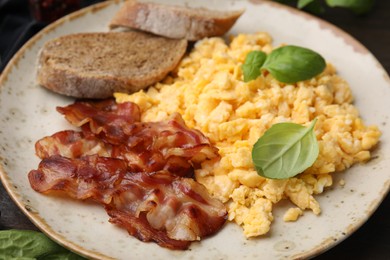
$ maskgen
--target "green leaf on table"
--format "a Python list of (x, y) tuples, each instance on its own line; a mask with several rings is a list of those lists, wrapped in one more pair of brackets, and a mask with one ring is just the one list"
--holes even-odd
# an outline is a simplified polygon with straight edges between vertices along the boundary
[(285, 83), (294, 83), (312, 78), (321, 73), (326, 67), (326, 63), (323, 57), (319, 54), (309, 49), (292, 45), (288, 45), (276, 49), (271, 52), (267, 57), (262, 67), (267, 70), (279, 81)]
[(4, 257), (4, 259), (45, 259), (51, 255), (55, 255), (68, 254), (68, 258), (56, 258), (59, 259), (75, 259), (80, 260), (84, 258), (73, 253), (64, 248), (56, 243), (40, 232), (28, 230), (2, 230), (0, 233), (0, 247), (1, 257)]
[(331, 7), (341, 7), (348, 8), (355, 12), (357, 14), (362, 14), (367, 12), (370, 11), (373, 5), (375, 0), (326, 0), (326, 3)]
[(302, 172), (312, 165), (318, 157), (319, 151), (318, 143), (314, 131), (314, 127), (317, 120), (315, 118), (308, 127), (293, 123), (279, 123), (274, 125), (264, 133), (253, 146), (252, 153), (252, 159), (258, 174), (264, 177), (274, 179), (284, 179), (292, 177)]
[(314, 1), (306, 5), (303, 9), (304, 10), (310, 13), (317, 15), (319, 15), (325, 12), (325, 9), (321, 2), (317, 1)]
[(39, 259), (40, 260), (80, 260), (84, 259), (84, 258), (69, 251), (65, 252), (61, 252), (55, 253), (48, 255), (45, 256)]
[(312, 2), (316, 0), (298, 0), (297, 6), (300, 10), (301, 9), (312, 3)]
[(291, 5), (296, 3), (296, 0), (275, 0), (273, 1), (278, 2), (284, 4)]
[(260, 69), (266, 60), (267, 54), (261, 51), (251, 51), (251, 52), (247, 54), (244, 64), (242, 65), (242, 69), (244, 77), (244, 81), (247, 82), (256, 79), (261, 73)]

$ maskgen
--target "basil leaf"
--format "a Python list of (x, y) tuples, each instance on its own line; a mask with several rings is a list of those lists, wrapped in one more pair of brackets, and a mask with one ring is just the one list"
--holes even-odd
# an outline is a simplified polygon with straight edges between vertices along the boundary
[(367, 12), (370, 11), (374, 3), (374, 0), (326, 0), (326, 3), (331, 7), (343, 7), (348, 8), (352, 10), (357, 14), (362, 14)]
[(290, 5), (294, 4), (295, 0), (275, 0), (273, 1), (277, 2)]
[(321, 2), (315, 1), (313, 2), (311, 2), (304, 6), (303, 9), (304, 10), (310, 13), (317, 15), (319, 15), (325, 12), (326, 9), (324, 7)]
[(319, 151), (318, 143), (314, 131), (314, 126), (317, 120), (316, 118), (308, 127), (306, 127), (293, 123), (279, 123), (274, 125), (263, 134), (255, 144), (252, 150), (252, 159), (258, 174), (264, 177), (274, 179), (283, 179), (292, 177), (302, 172), (312, 165), (318, 157)]
[(314, 1), (315, 0), (298, 0), (297, 6), (300, 10), (301, 9), (305, 7)]
[(265, 62), (262, 67), (270, 72), (278, 81), (286, 83), (294, 83), (312, 78), (321, 73), (325, 69), (326, 65), (325, 61), (323, 57), (317, 53), (309, 49), (296, 46), (290, 45), (286, 46), (280, 47), (272, 51), (267, 57)]
[(247, 82), (256, 79), (261, 73), (260, 69), (266, 60), (267, 54), (261, 51), (252, 51), (247, 54), (244, 64), (242, 65), (242, 69), (244, 77), (244, 82)]
[(67, 253), (74, 256), (74, 258), (57, 258), (60, 259), (84, 259), (62, 247), (51, 240), (42, 233), (41, 232), (26, 230), (4, 230), (0, 232), (0, 248), (1, 256), (7, 259), (46, 259), (48, 256), (56, 254), (65, 254)]

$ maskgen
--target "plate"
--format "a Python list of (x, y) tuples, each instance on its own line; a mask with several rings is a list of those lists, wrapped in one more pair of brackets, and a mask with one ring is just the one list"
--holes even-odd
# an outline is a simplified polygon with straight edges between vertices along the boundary
[[(228, 223), (217, 235), (193, 244), (188, 251), (174, 251), (162, 248), (153, 243), (143, 243), (128, 235), (126, 231), (109, 223), (107, 214), (101, 206), (92, 203), (42, 195), (32, 190), (27, 179), (27, 173), (38, 166), (39, 161), (34, 152), (34, 142), (40, 138), (64, 129), (69, 129), (68, 123), (55, 111), (55, 107), (72, 103), (73, 99), (54, 94), (38, 86), (35, 82), (36, 60), (38, 51), (47, 40), (70, 33), (81, 32), (108, 31), (108, 22), (122, 3), (118, 1), (109, 1), (84, 9), (60, 19), (44, 29), (29, 41), (14, 57), (3, 72), (0, 79), (0, 145), (1, 179), (7, 191), (16, 203), (34, 224), (54, 240), (66, 247), (91, 259), (170, 259), (177, 256), (181, 259), (235, 259), (239, 258), (290, 259), (314, 257), (342, 241), (362, 225), (378, 206), (388, 192), (390, 184), (390, 112), (387, 108), (390, 97), (390, 80), (384, 69), (368, 50), (346, 33), (330, 24), (298, 10), (267, 1), (240, 1), (212, 0), (192, 1), (170, 0), (171, 3), (222, 9), (233, 9), (246, 8), (245, 12), (232, 29), (229, 34), (268, 31), (274, 39), (274, 44), (287, 43), (315, 49), (337, 68), (340, 75), (350, 83), (355, 99), (355, 103), (366, 123), (378, 125), (383, 133), (378, 147), (375, 151), (374, 159), (363, 165), (358, 165), (345, 172), (334, 175), (336, 185), (321, 195), (316, 197), (322, 207), (322, 213), (319, 217), (308, 212), (295, 223), (283, 223), (282, 216), (287, 206), (280, 202), (273, 212), (275, 219), (268, 235), (256, 239), (246, 240), (237, 224)], [(346, 186), (337, 185), (339, 178), (344, 178)]]

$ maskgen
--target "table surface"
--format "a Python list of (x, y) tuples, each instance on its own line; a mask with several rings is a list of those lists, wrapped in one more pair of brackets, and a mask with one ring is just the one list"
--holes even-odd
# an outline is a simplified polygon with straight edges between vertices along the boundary
[[(369, 14), (362, 16), (357, 16), (345, 9), (327, 9), (325, 13), (319, 15), (321, 18), (330, 22), (342, 29), (354, 37), (369, 49), (384, 67), (386, 71), (390, 74), (390, 0), (377, 0), (373, 9)], [(345, 259), (348, 257), (354, 259), (373, 259), (377, 260), (386, 259), (390, 259), (390, 195), (388, 195), (370, 219), (359, 229), (347, 239), (328, 251), (315, 258), (316, 259)], [(30, 229), (37, 230), (37, 228), (29, 221), (12, 201), (0, 182), (0, 229)]]

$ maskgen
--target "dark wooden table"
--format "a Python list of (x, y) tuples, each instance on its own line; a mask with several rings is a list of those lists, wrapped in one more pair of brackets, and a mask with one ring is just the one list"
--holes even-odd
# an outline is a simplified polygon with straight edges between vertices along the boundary
[[(329, 9), (323, 14), (319, 16), (339, 27), (353, 36), (370, 50), (376, 57), (390, 75), (390, 0), (377, 0), (376, 4), (371, 12), (364, 16), (357, 16), (346, 10), (342, 9)], [(388, 195), (374, 214), (364, 225), (351, 236), (341, 243), (330, 250), (315, 258), (317, 259), (361, 259), (386, 260), (390, 259), (390, 195)], [(23, 214), (11, 200), (1, 184), (0, 185), (0, 229), (8, 229), (12, 228), (21, 229), (37, 229)]]

